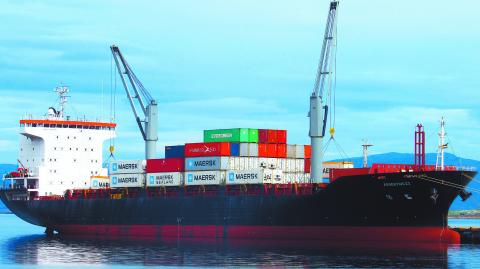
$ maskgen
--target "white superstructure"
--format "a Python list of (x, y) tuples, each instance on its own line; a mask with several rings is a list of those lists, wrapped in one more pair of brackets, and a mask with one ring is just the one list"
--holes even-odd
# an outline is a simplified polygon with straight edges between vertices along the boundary
[(42, 119), (20, 119), (20, 146), (18, 159), (21, 166), (27, 170), (27, 184), (29, 191), (37, 191), (39, 196), (54, 195), (63, 195), (67, 189), (86, 189), (91, 188), (91, 179), (108, 176), (108, 170), (102, 167), (102, 150), (104, 141), (114, 137), (116, 124), (107, 122), (97, 122), (81, 120), (70, 120), (64, 116), (64, 108), (67, 98), (68, 87), (58, 87), (55, 91), (59, 94), (60, 106), (59, 112), (51, 107), (48, 111), (47, 116)]

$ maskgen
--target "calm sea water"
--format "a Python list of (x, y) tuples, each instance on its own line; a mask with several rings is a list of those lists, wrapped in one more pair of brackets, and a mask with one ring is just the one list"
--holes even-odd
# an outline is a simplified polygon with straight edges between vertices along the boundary
[[(480, 268), (480, 245), (470, 245), (450, 246), (434, 244), (411, 244), (407, 245), (391, 244), (364, 244), (315, 242), (315, 243), (272, 241), (224, 241), (192, 240), (152, 241), (128, 239), (68, 238), (56, 237), (48, 238), (43, 235), (43, 229), (26, 223), (11, 214), (0, 214), (0, 268), (92, 268), (169, 267), (223, 267), (227, 266), (244, 267), (276, 267), (293, 266), (297, 267), (348, 268), (438, 268), (452, 267), (457, 268)], [(480, 220), (450, 220), (450, 226), (480, 226)]]

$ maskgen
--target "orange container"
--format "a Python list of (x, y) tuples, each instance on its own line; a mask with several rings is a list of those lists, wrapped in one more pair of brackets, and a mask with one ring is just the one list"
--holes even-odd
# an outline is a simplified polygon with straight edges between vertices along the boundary
[(311, 145), (304, 145), (304, 153), (305, 159), (310, 159), (311, 157)]
[(268, 130), (268, 143), (272, 144), (276, 144), (277, 142), (277, 130)]
[(278, 157), (277, 156), (277, 144), (267, 144), (267, 157), (274, 158)]
[(268, 153), (267, 144), (258, 144), (258, 157), (268, 157)]
[(280, 144), (286, 144), (287, 142), (287, 131), (285, 130), (277, 130), (277, 143)]
[(275, 157), (282, 158), (286, 158), (287, 156), (287, 148), (286, 144), (277, 144), (277, 156)]

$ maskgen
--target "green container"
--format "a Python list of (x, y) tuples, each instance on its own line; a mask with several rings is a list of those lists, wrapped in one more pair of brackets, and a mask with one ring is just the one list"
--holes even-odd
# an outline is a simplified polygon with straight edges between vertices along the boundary
[[(232, 129), (224, 129), (208, 130), (204, 130), (204, 142), (249, 142), (249, 137), (250, 133), (248, 128), (234, 128)], [(257, 142), (258, 140), (258, 133), (257, 135)]]
[(250, 128), (249, 131), (249, 135), (248, 142), (253, 143), (258, 143), (258, 129), (254, 129)]

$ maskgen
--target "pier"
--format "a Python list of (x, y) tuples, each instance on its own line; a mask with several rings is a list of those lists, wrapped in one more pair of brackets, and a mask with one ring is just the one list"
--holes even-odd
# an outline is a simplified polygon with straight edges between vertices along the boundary
[(461, 237), (461, 243), (464, 244), (480, 244), (480, 227), (470, 227), (468, 228), (453, 228), (453, 230), (459, 233)]

